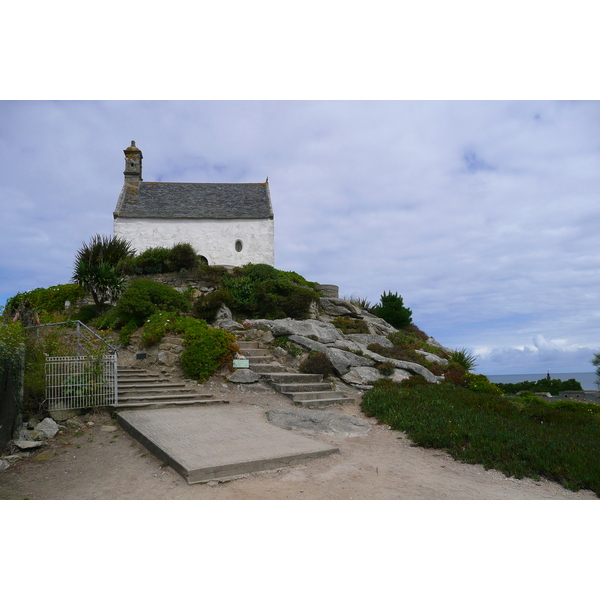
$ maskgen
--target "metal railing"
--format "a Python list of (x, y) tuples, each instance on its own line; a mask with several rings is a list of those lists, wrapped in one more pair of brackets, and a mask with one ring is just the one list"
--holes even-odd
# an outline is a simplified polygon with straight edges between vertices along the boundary
[(118, 401), (117, 368), (117, 354), (108, 354), (96, 357), (85, 356), (47, 357), (45, 367), (46, 389), (46, 398), (49, 410), (67, 410), (112, 405), (116, 405)]
[[(30, 327), (38, 337), (43, 334), (44, 328), (61, 326), (65, 330), (63, 334), (70, 342), (74, 354), (67, 356), (46, 356), (45, 373), (46, 392), (45, 397), (49, 410), (68, 410), (99, 406), (116, 405), (118, 401), (118, 380), (117, 349), (105, 341), (95, 332), (79, 320)], [(67, 331), (71, 327), (75, 331)]]

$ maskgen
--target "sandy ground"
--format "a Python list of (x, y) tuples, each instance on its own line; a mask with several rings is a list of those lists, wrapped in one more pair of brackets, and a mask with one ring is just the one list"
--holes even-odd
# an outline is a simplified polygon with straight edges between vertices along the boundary
[[(86, 425), (81, 428), (64, 430), (41, 451), (21, 460), (0, 474), (0, 499), (47, 499), (64, 500), (99, 499), (170, 500), (174, 499), (201, 500), (285, 499), (330, 500), (368, 499), (453, 500), (599, 499), (592, 491), (571, 492), (553, 482), (509, 479), (497, 471), (485, 471), (482, 467), (456, 462), (443, 451), (416, 447), (402, 434), (368, 419), (372, 426), (367, 436), (345, 438), (319, 435), (314, 438), (338, 445), (341, 452), (293, 467), (246, 475), (226, 481), (188, 485), (182, 477), (155, 457), (140, 444), (118, 427), (108, 412), (97, 412), (80, 418)], [(232, 403), (256, 404), (266, 409), (290, 407), (289, 401), (269, 388), (257, 385), (250, 388), (214, 381), (203, 386), (202, 391), (227, 399)], [(366, 418), (360, 412), (357, 395), (355, 404), (327, 408)]]

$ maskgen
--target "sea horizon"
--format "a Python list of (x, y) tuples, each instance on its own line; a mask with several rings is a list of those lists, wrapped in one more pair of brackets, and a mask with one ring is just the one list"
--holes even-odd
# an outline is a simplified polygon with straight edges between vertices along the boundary
[[(570, 379), (574, 379), (579, 382), (584, 390), (597, 390), (598, 388), (595, 382), (597, 377), (596, 372), (586, 372), (554, 373), (550, 372), (551, 379), (559, 379), (563, 381)], [(547, 377), (548, 372), (544, 373), (516, 374), (490, 375), (486, 375), (491, 382), (496, 383), (519, 383), (525, 381), (532, 381), (534, 382)]]

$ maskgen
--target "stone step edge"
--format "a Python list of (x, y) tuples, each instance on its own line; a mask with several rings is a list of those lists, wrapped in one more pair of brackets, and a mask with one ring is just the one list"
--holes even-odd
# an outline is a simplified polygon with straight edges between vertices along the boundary
[(229, 400), (218, 399), (204, 400), (201, 399), (197, 400), (182, 400), (180, 401), (174, 400), (159, 402), (135, 402), (118, 404), (110, 406), (111, 410), (118, 411), (118, 410), (141, 409), (147, 408), (148, 409), (158, 409), (166, 407), (180, 406), (201, 405), (229, 404)]
[(293, 401), (293, 403), (300, 406), (309, 407), (330, 406), (336, 404), (354, 403), (354, 400), (349, 397), (340, 397), (338, 398), (319, 399), (297, 400)]

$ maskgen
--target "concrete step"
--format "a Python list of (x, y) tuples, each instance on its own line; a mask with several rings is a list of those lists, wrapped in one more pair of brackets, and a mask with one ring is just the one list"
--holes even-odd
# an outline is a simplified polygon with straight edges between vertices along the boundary
[(269, 378), (273, 382), (282, 384), (293, 383), (319, 383), (323, 381), (323, 376), (318, 374), (306, 374), (293, 372), (285, 373), (275, 373)]
[(135, 401), (136, 402), (160, 402), (170, 400), (191, 400), (212, 398), (213, 394), (202, 394), (190, 392), (186, 393), (180, 393), (174, 393), (154, 394), (150, 393), (146, 394), (141, 394), (133, 396), (128, 396), (122, 399), (119, 395), (119, 402)]
[(300, 392), (328, 392), (332, 390), (330, 383), (323, 382), (313, 383), (309, 382), (303, 383), (279, 383), (271, 381), (271, 385), (276, 391), (285, 394)]
[(286, 372), (283, 366), (276, 364), (262, 364), (254, 365), (250, 364), (251, 370), (257, 374), (262, 375), (270, 375), (276, 373), (282, 373)]
[(341, 393), (333, 390), (332, 391), (331, 386), (328, 391), (307, 391), (289, 392), (283, 393), (287, 396), (291, 398), (295, 402), (300, 400), (319, 399), (325, 399), (338, 397), (343, 395)]
[(240, 349), (240, 353), (244, 355), (246, 358), (263, 357), (270, 356), (271, 358), (272, 354), (268, 350), (260, 348), (251, 348), (249, 349)]
[(303, 407), (310, 408), (316, 408), (330, 406), (337, 404), (349, 403), (353, 402), (352, 398), (344, 397), (345, 396), (340, 396), (336, 398), (330, 398), (318, 399), (320, 398), (312, 399), (294, 399), (293, 402)]
[(260, 348), (260, 345), (258, 341), (253, 341), (237, 340), (236, 345), (241, 349), (255, 349)]
[(155, 401), (143, 401), (120, 402), (116, 405), (111, 407), (111, 410), (115, 411), (126, 410), (164, 408), (178, 406), (210, 405), (221, 404), (228, 404), (229, 400), (203, 398), (199, 398), (194, 400), (169, 400), (157, 402)]

